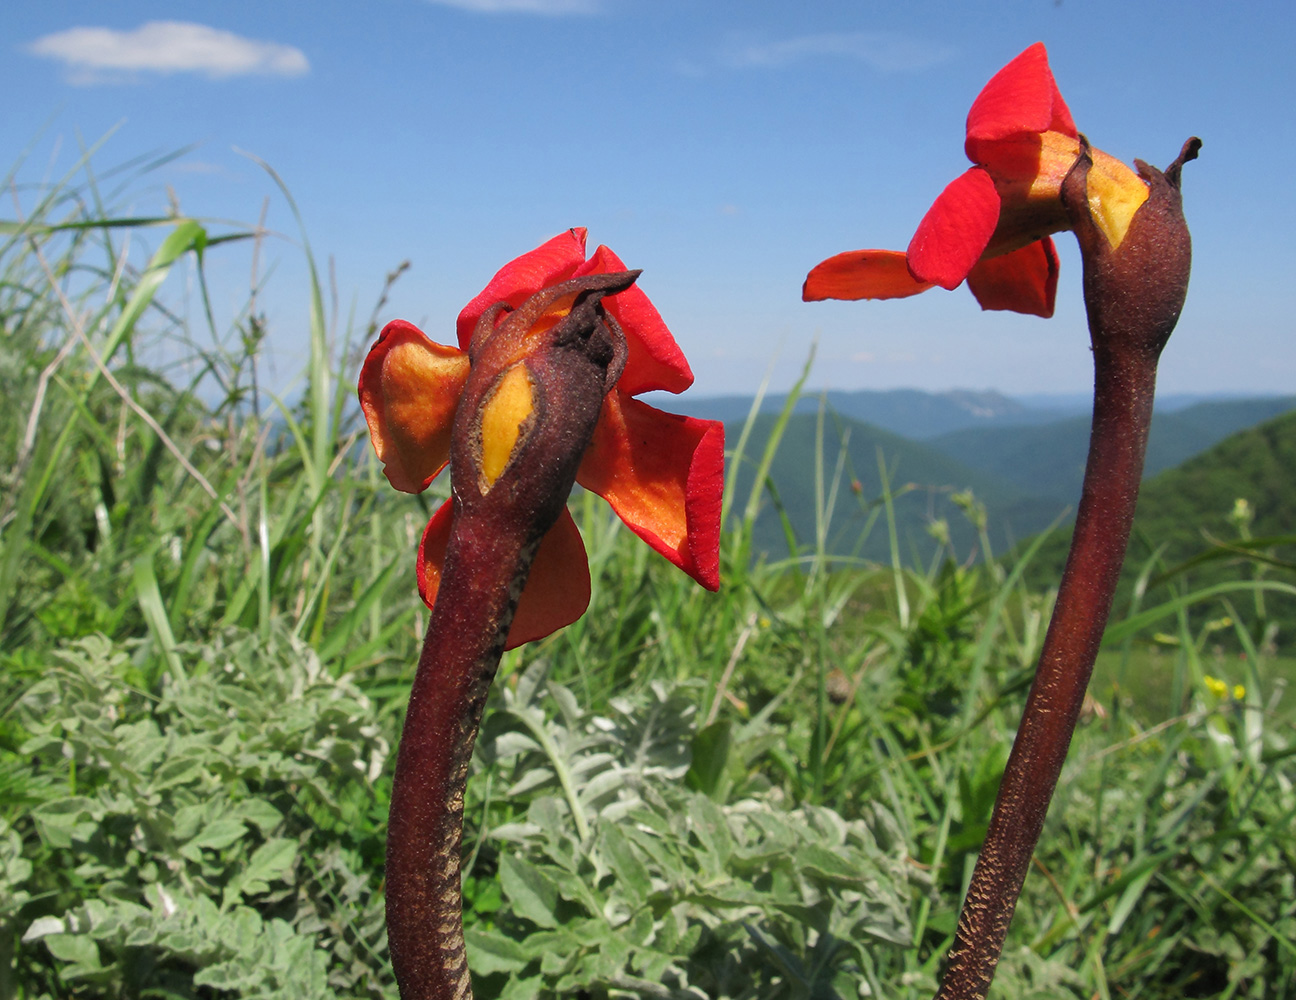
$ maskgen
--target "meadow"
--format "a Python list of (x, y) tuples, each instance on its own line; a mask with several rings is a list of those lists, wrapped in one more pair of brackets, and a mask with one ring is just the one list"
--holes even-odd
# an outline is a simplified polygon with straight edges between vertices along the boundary
[[(436, 499), (398, 495), (384, 481), (352, 403), (357, 362), (376, 324), (336, 315), (307, 248), (309, 356), (296, 391), (280, 399), (260, 385), (259, 357), (276, 334), (253, 302), (225, 324), (210, 309), (203, 261), (256, 244), (258, 234), (188, 219), (122, 219), (89, 173), (24, 194), (25, 216), (0, 225), (0, 384), (10, 413), (0, 430), (0, 998), (395, 997), (384, 939), (382, 868), (391, 761), (427, 614), (413, 586), (414, 547)], [(558, 635), (507, 654), (488, 705), (465, 808), (467, 939), (482, 998), (919, 998), (934, 992), (1054, 597), (1028, 572), (1046, 537), (1000, 558), (956, 559), (937, 521), (935, 554), (918, 564), (904, 555), (888, 483), (859, 499), (890, 556), (877, 562), (829, 552), (834, 507), (852, 481), (842, 461), (815, 466), (816, 526), (785, 559), (753, 549), (756, 518), (779, 505), (768, 480), (796, 393), (768, 433), (730, 437), (730, 471), (720, 593), (708, 595), (630, 536), (596, 496), (573, 497), (594, 578), (590, 613)], [(993, 995), (1018, 998), (1278, 997), (1296, 995), (1296, 800), (1287, 637), (1269, 623), (1291, 613), (1296, 574), (1273, 550), (1292, 539), (1248, 539), (1170, 568), (1149, 556), (1115, 612), (1086, 711), (1009, 938)], [(963, 496), (960, 511), (983, 554), (995, 553), (976, 497)], [(1227, 557), (1238, 572), (1200, 585), (1195, 570)]]

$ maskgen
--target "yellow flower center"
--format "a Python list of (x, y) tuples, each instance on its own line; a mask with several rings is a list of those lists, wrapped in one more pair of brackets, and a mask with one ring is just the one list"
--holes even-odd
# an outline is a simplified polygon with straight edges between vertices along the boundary
[(1087, 179), (1087, 195), (1092, 218), (1113, 250), (1118, 248), (1126, 236), (1135, 214), (1149, 196), (1149, 188), (1133, 170), (1121, 161), (1096, 149), (1091, 149), (1093, 164)]
[[(1042, 237), (1071, 227), (1060, 197), (1062, 183), (1074, 165), (1081, 149), (1078, 139), (1051, 131), (1037, 135), (1029, 134), (969, 146), (969, 154), (986, 160), (1001, 200), (999, 224), (985, 252), (986, 258), (1012, 252)], [(1149, 188), (1128, 165), (1098, 149), (1090, 147), (1093, 164), (1088, 175), (1087, 192), (1091, 216), (1113, 250), (1124, 240), (1136, 211), (1148, 198)]]
[(497, 383), (483, 407), (481, 422), (481, 476), (483, 493), (491, 488), (507, 466), (534, 410), (534, 397), (531, 379), (524, 363), (518, 363), (509, 368)]

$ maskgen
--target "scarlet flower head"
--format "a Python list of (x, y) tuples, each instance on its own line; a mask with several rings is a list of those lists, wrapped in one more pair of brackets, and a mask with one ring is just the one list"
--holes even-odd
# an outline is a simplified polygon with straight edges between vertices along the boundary
[[(1059, 262), (1050, 234), (1073, 228), (1062, 199), (1062, 184), (1081, 154), (1081, 141), (1071, 115), (1054, 81), (1043, 44), (1036, 42), (992, 77), (974, 102), (968, 116), (965, 151), (975, 165), (945, 188), (922, 220), (906, 252), (879, 250), (850, 251), (825, 260), (812, 270), (803, 285), (803, 300), (900, 298), (917, 294), (937, 285), (952, 290), (964, 281), (984, 309), (1010, 310), (1047, 318), (1053, 315)], [(1148, 185), (1123, 162), (1092, 148), (1087, 193), (1092, 216), (1112, 249), (1120, 246), (1136, 212), (1148, 198)]]
[[(678, 394), (691, 385), (694, 377), (679, 347), (645, 293), (633, 285), (602, 298), (598, 306), (625, 341), (624, 368), (603, 401), (593, 436), (577, 470), (577, 483), (607, 499), (620, 518), (649, 545), (710, 590), (718, 589), (718, 555), (723, 469), (723, 424), (660, 411), (633, 397), (657, 388)], [(421, 493), (450, 461), (452, 425), (472, 364), (482, 359), (481, 341), (526, 303), (539, 314), (535, 329), (557, 322), (563, 308), (536, 308), (555, 286), (593, 275), (625, 273), (624, 264), (604, 245), (586, 259), (585, 229), (566, 231), (506, 265), (462, 311), (457, 322), (458, 347), (438, 345), (409, 323), (397, 319), (384, 328), (361, 369), (358, 394), (375, 449), (390, 483), (401, 492)], [(589, 604), (590, 578), (584, 547), (574, 522), (565, 508), (541, 542), (508, 636), (508, 648), (538, 639), (579, 618)], [(432, 515), (418, 549), (417, 574), (420, 593), (429, 608), (434, 604), (450, 530), (452, 502), (448, 500)], [(503, 468), (524, 420), (504, 418), (498, 430), (482, 425), (482, 467)], [(504, 374), (499, 381), (500, 399), (512, 391)]]

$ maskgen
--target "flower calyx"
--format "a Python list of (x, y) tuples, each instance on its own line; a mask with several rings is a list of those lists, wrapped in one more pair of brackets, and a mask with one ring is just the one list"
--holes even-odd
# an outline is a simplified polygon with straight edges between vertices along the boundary
[(1202, 141), (1194, 136), (1185, 142), (1178, 157), (1164, 172), (1138, 159), (1134, 162), (1149, 194), (1133, 213), (1118, 238), (1114, 239), (1104, 209), (1105, 193), (1093, 178), (1093, 153), (1083, 134), (1079, 156), (1061, 185), (1062, 200), (1082, 251), (1083, 287), (1094, 350), (1136, 350), (1153, 359), (1158, 357), (1177, 322), (1185, 300), (1191, 264), (1191, 240), (1182, 210), (1181, 171), (1184, 163), (1196, 158)]
[[(438, 345), (410, 323), (395, 319), (384, 328), (362, 365), (357, 391), (376, 454), (392, 487), (407, 493), (421, 493), (451, 461), (451, 439), (458, 416), (465, 411), (451, 498), (432, 514), (419, 543), (415, 568), (420, 594), (429, 608), (435, 604), (446, 562), (453, 519), (471, 516), (474, 546), (529, 544), (538, 496), (566, 480), (540, 446), (554, 449), (558, 434), (574, 451), (584, 438), (590, 407), (599, 405), (596, 422), (575, 470), (578, 484), (608, 501), (615, 513), (641, 540), (710, 591), (719, 588), (719, 537), (724, 465), (723, 424), (656, 409), (637, 396), (656, 389), (679, 394), (694, 381), (686, 358), (630, 269), (605, 245), (586, 255), (586, 231), (578, 226), (507, 263), (458, 315), (455, 346)], [(546, 636), (583, 615), (591, 594), (589, 567), (580, 534), (570, 514), (559, 505), (556, 521), (540, 543), (507, 640), (509, 649)], [(546, 430), (549, 418), (577, 408), (585, 415), (564, 431)], [(560, 357), (578, 352), (571, 374), (552, 374)], [(475, 372), (472, 393), (467, 392), (470, 369)]]
[(492, 517), (527, 525), (536, 538), (551, 526), (563, 507), (600, 413), (605, 395), (616, 385), (627, 359), (626, 337), (617, 322), (603, 307), (600, 300), (631, 287), (640, 271), (589, 274), (541, 290), (512, 310), (503, 301), (487, 308), (476, 325), (469, 348), (470, 369), (454, 419), (450, 459), (453, 492), (457, 506), (466, 514), (489, 501)]

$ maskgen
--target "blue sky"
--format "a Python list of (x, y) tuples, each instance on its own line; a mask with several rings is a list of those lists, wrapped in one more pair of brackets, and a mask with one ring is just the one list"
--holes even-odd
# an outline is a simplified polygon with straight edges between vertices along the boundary
[[(1287, 3), (1150, 2), (1065, 0), (883, 4), (837, 0), (800, 5), (762, 0), (374, 0), (368, 4), (121, 1), (112, 5), (73, 2), (7, 3), (1, 15), (0, 172), (29, 151), (18, 176), (30, 184), (73, 165), (78, 147), (118, 127), (94, 158), (98, 169), (196, 142), (193, 152), (132, 184), (121, 205), (138, 213), (164, 211), (171, 187), (186, 214), (253, 223), (269, 195), (268, 227), (296, 238), (291, 213), (267, 176), (240, 149), (270, 162), (293, 191), (317, 256), (333, 259), (342, 309), (367, 317), (388, 270), (410, 260), (382, 318), (406, 317), (448, 341), (458, 311), (505, 261), (568, 226), (584, 225), (632, 266), (694, 364), (699, 394), (751, 392), (771, 366), (776, 389), (791, 384), (815, 339), (819, 355), (810, 384), (829, 388), (992, 388), (1021, 393), (1085, 391), (1092, 381), (1074, 240), (1063, 233), (1058, 314), (1051, 320), (981, 312), (965, 289), (882, 303), (800, 303), (800, 285), (808, 268), (835, 252), (872, 246), (903, 249), (935, 195), (966, 167), (962, 146), (965, 112), (985, 80), (1027, 45), (1042, 39), (1077, 123), (1095, 145), (1123, 159), (1168, 164), (1191, 133), (1204, 138), (1202, 158), (1185, 169), (1185, 202), (1195, 246), (1193, 281), (1184, 315), (1162, 361), (1164, 392), (1296, 392), (1291, 286), (1296, 198), (1284, 174), (1296, 146), (1296, 22)], [(261, 257), (276, 268), (267, 294), (277, 378), (291, 374), (306, 342), (306, 294), (300, 253), (290, 240), (275, 240)], [(210, 270), (225, 316), (246, 298), (250, 253), (240, 247), (211, 255)]]

